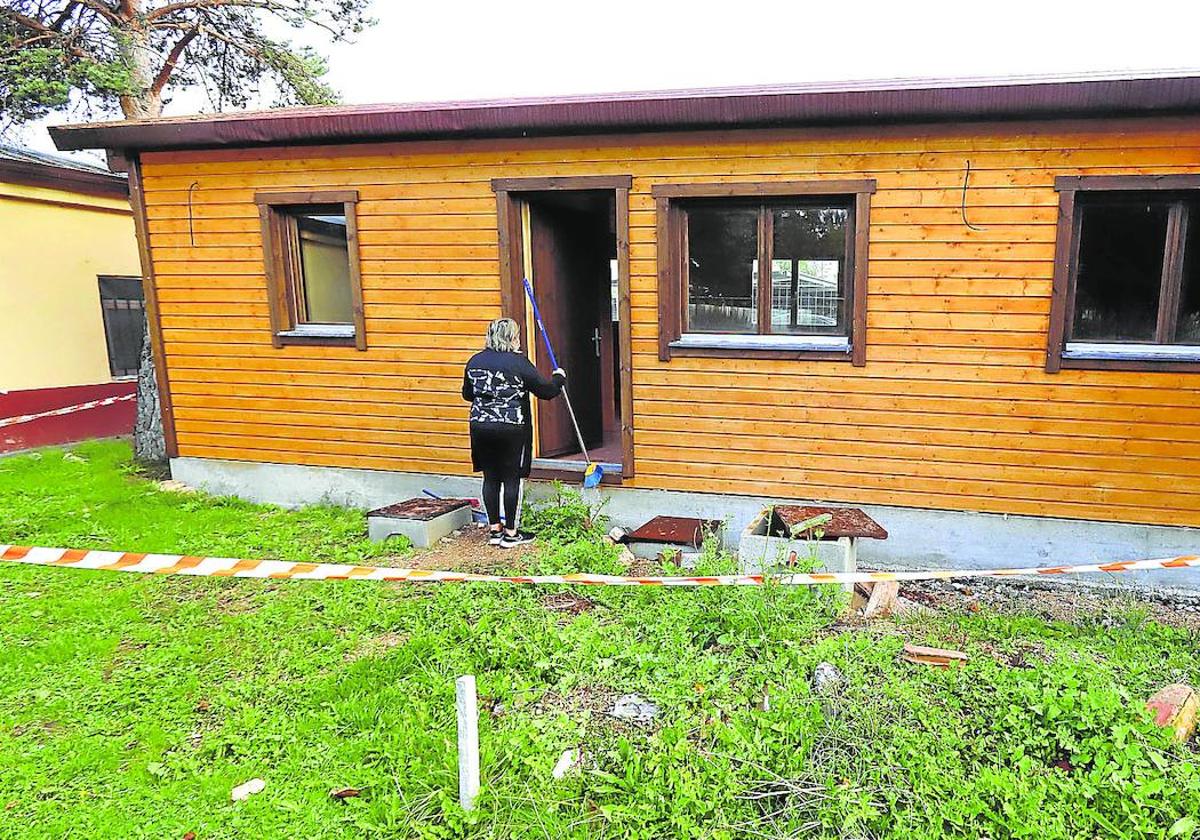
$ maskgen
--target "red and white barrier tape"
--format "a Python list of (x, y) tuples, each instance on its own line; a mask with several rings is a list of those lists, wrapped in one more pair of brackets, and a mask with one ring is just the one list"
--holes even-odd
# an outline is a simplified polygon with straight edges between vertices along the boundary
[(0, 418), (0, 428), (26, 423), (46, 418), (66, 415), (90, 409), (112, 405), (118, 402), (136, 399), (136, 392), (122, 395), (100, 399), (37, 413), (4, 418)]
[(1200, 556), (1191, 555), (1162, 559), (1065, 566), (980, 570), (955, 570), (784, 574), (775, 576), (739, 575), (655, 577), (631, 577), (591, 574), (508, 576), (401, 568), (264, 560), (246, 560), (194, 556), (0, 545), (0, 561), (49, 566), (143, 573), (204, 576), (312, 580), (360, 580), (413, 582), (468, 582), (526, 584), (567, 584), (620, 586), (758, 586), (768, 582), (786, 585), (807, 585), (1035, 575), (1070, 575), (1200, 567)]

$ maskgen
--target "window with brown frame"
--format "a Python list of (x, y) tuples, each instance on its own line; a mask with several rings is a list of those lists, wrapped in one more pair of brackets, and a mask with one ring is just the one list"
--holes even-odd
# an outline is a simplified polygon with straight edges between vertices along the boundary
[(676, 355), (743, 356), (840, 359), (865, 364), (865, 315), (869, 198), (876, 186), (872, 181), (660, 185), (653, 188), (659, 215), (659, 273), (660, 359)]
[(1046, 370), (1053, 372), (1065, 367), (1140, 370), (1200, 370), (1200, 176), (1101, 176), (1057, 178), (1056, 187), (1060, 193), (1059, 225), (1051, 319)]
[(301, 343), (366, 347), (355, 213), (357, 191), (327, 191), (323, 192), (265, 193), (256, 194), (262, 223), (265, 267), (268, 283), (274, 346)]

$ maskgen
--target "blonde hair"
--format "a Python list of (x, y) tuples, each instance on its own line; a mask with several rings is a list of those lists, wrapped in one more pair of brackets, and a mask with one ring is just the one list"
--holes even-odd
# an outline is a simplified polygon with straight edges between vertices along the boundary
[(516, 322), (510, 318), (500, 318), (491, 322), (486, 332), (485, 347), (494, 350), (508, 352), (520, 352), (520, 341), (519, 328)]

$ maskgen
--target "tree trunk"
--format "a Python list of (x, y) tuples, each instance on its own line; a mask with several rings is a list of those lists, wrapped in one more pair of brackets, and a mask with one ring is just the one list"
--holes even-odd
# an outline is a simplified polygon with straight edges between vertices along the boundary
[(147, 322), (141, 350), (137, 386), (137, 406), (134, 433), (134, 457), (138, 462), (148, 465), (159, 465), (166, 462), (167, 457), (159, 391), (155, 371), (149, 327)]
[[(149, 325), (146, 321), (140, 359), (137, 386), (137, 411), (134, 432), (134, 454), (137, 461), (149, 465), (165, 464), (167, 457), (160, 399), (151, 342)], [(120, 40), (131, 75), (130, 93), (120, 97), (121, 108), (126, 119), (144, 119), (160, 116), (162, 108), (161, 96), (153, 90), (154, 66), (157, 57), (150, 45), (147, 31), (139, 26), (130, 26), (126, 38)], [(121, 6), (132, 19), (141, 14), (141, 0), (127, 0)], [(149, 278), (144, 276), (143, 284), (149, 283)]]

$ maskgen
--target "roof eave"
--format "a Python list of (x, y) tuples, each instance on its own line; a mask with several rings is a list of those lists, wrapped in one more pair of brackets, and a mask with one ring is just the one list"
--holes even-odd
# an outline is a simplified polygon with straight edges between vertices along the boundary
[(12, 160), (0, 160), (0, 182), (15, 183), (20, 185), (53, 189), (99, 197), (128, 198), (129, 192), (127, 179), (121, 175), (87, 171), (75, 168)]
[(686, 96), (679, 93), (527, 101), (464, 103), (459, 106), (355, 107), (271, 112), (206, 119), (165, 120), (53, 127), (49, 130), (59, 150), (95, 148), (142, 150), (484, 137), (507, 137), (769, 127), (1094, 117), (1200, 113), (1200, 76), (1020, 83), (992, 85), (830, 90), (705, 91)]

